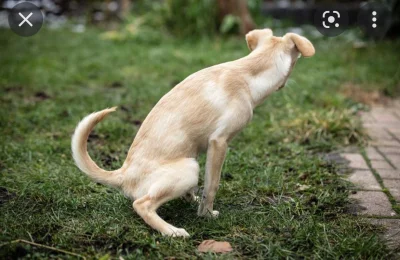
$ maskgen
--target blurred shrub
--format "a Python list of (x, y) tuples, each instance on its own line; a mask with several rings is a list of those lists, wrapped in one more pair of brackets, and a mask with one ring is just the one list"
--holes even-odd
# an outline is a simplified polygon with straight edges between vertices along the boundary
[[(141, 16), (145, 17), (146, 24), (156, 29), (164, 28), (175, 36), (187, 37), (200, 36), (211, 36), (220, 33), (225, 34), (238, 33), (241, 26), (242, 21), (237, 14), (228, 13), (224, 13), (219, 9), (218, 0), (178, 0), (148, 1), (142, 0), (136, 2), (136, 12)], [(260, 13), (261, 0), (248, 0), (246, 3), (252, 16), (261, 19), (261, 11)]]
[(250, 13), (256, 24), (262, 24), (268, 18), (264, 15), (263, 15), (261, 10), (262, 6), (263, 0), (248, 0), (247, 3)]
[(219, 32), (223, 34), (234, 33), (238, 32), (239, 30), (240, 25), (240, 21), (239, 17), (235, 16), (236, 15), (228, 14), (230, 15), (226, 15), (222, 21), (221, 25), (219, 29)]
[(217, 2), (213, 0), (177, 0), (151, 1), (142, 0), (136, 2), (136, 15), (139, 15), (144, 21), (143, 25), (149, 26), (157, 30), (167, 29), (167, 31), (177, 36), (194, 36), (198, 35), (202, 36), (206, 35), (211, 36), (217, 32)]
[(216, 33), (217, 15), (217, 8), (216, 1), (212, 0), (166, 0), (164, 8), (162, 9), (161, 15), (168, 29), (176, 35), (185, 36), (200, 34), (205, 35), (212, 35)]
[(154, 44), (159, 44), (166, 35), (162, 33), (162, 28), (156, 29), (155, 25), (160, 23), (155, 20), (148, 18), (154, 18), (151, 16), (142, 16), (137, 18), (130, 17), (124, 25), (117, 30), (107, 31), (101, 34), (101, 38), (106, 40), (110, 40), (118, 42), (122, 42), (128, 40), (133, 40), (137, 43)]

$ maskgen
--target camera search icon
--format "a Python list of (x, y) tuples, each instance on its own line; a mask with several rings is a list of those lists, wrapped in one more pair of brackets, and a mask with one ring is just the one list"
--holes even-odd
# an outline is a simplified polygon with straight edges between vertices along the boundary
[(315, 13), (314, 18), (315, 25), (317, 29), (322, 35), (330, 37), (338, 36), (346, 30), (348, 26), (348, 15), (346, 11), (338, 7), (326, 7), (317, 9)]

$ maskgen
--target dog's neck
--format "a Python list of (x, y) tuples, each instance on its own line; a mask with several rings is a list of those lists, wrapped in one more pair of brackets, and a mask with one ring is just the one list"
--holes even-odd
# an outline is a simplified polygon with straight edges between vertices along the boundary
[(284, 85), (289, 75), (292, 60), (290, 55), (285, 53), (272, 53), (266, 56), (262, 49), (258, 50), (257, 49), (244, 58), (248, 66), (244, 69), (248, 70), (248, 76), (245, 77), (251, 95), (253, 106), (254, 107), (261, 103), (264, 100), (272, 93)]

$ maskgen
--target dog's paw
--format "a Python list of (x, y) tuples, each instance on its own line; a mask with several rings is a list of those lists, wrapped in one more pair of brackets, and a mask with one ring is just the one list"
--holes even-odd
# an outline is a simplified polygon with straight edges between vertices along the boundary
[(206, 211), (204, 212), (200, 211), (198, 212), (198, 216), (213, 218), (217, 218), (219, 215), (219, 211), (213, 210), (211, 211)]
[(213, 218), (217, 218), (219, 215), (219, 211), (213, 210), (212, 212), (212, 216)]
[(182, 228), (178, 228), (171, 226), (166, 232), (162, 233), (164, 236), (179, 237), (190, 237), (189, 233), (184, 229)]

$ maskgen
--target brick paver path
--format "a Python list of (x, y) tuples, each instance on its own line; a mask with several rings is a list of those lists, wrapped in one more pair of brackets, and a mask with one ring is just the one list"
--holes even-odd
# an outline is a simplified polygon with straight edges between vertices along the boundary
[(350, 162), (349, 167), (353, 169), (352, 173), (348, 178), (355, 186), (353, 194), (349, 196), (358, 201), (361, 209), (357, 214), (370, 218), (373, 223), (377, 223), (386, 226), (388, 230), (386, 234), (390, 245), (400, 246), (400, 215), (394, 210), (394, 206), (400, 206), (400, 100), (396, 100), (388, 107), (374, 107), (368, 112), (362, 113), (361, 117), (363, 124), (372, 140), (366, 149), (357, 153), (344, 153), (340, 155)]

